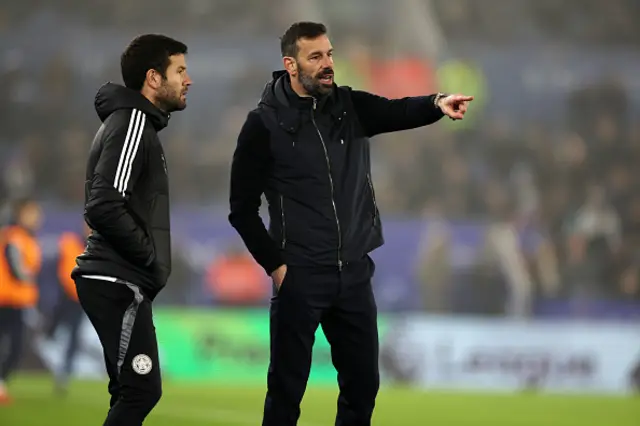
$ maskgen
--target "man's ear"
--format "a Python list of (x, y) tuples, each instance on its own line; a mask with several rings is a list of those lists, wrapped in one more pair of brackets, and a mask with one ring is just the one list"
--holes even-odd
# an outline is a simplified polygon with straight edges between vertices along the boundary
[(297, 63), (295, 59), (291, 57), (284, 57), (283, 60), (284, 67), (286, 71), (291, 75), (289, 76), (296, 76), (297, 74)]
[(157, 89), (161, 87), (162, 83), (162, 75), (157, 71), (153, 69), (149, 69), (146, 74), (146, 81), (150, 88)]

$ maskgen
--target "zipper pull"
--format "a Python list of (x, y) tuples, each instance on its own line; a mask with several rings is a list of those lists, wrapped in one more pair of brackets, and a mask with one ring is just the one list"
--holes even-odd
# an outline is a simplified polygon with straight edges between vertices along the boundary
[(316, 110), (317, 102), (316, 98), (312, 98), (313, 100), (313, 110)]
[(342, 271), (342, 268), (343, 264), (341, 260), (338, 260), (338, 265), (339, 271)]

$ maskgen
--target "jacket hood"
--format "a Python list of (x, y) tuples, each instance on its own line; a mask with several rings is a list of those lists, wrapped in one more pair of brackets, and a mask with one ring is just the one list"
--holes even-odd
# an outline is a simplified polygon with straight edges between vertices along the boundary
[[(303, 101), (307, 100), (296, 95), (292, 96), (288, 93), (291, 89), (288, 75), (285, 70), (280, 70), (272, 72), (272, 80), (266, 84), (259, 103), (273, 107), (294, 107), (298, 100)], [(309, 105), (313, 101), (309, 99), (308, 101)]]
[(98, 91), (95, 97), (95, 108), (100, 120), (104, 122), (113, 112), (122, 109), (137, 109), (143, 112), (151, 122), (157, 132), (168, 126), (170, 115), (159, 109), (140, 93), (121, 85), (110, 82), (106, 82)]

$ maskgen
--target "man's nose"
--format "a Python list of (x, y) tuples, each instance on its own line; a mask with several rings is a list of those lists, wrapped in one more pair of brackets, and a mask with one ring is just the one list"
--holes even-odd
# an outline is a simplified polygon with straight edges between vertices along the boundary
[(323, 59), (322, 64), (321, 64), (323, 69), (326, 68), (332, 68), (333, 66), (333, 59), (332, 57), (327, 55), (328, 56), (324, 56)]

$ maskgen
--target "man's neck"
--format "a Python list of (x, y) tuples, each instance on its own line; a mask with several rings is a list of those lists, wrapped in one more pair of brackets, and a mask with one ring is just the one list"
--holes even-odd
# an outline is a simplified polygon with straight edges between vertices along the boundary
[(143, 88), (140, 93), (150, 102), (157, 108), (164, 112), (164, 111), (160, 104), (158, 103), (156, 98), (152, 92), (145, 86)]

